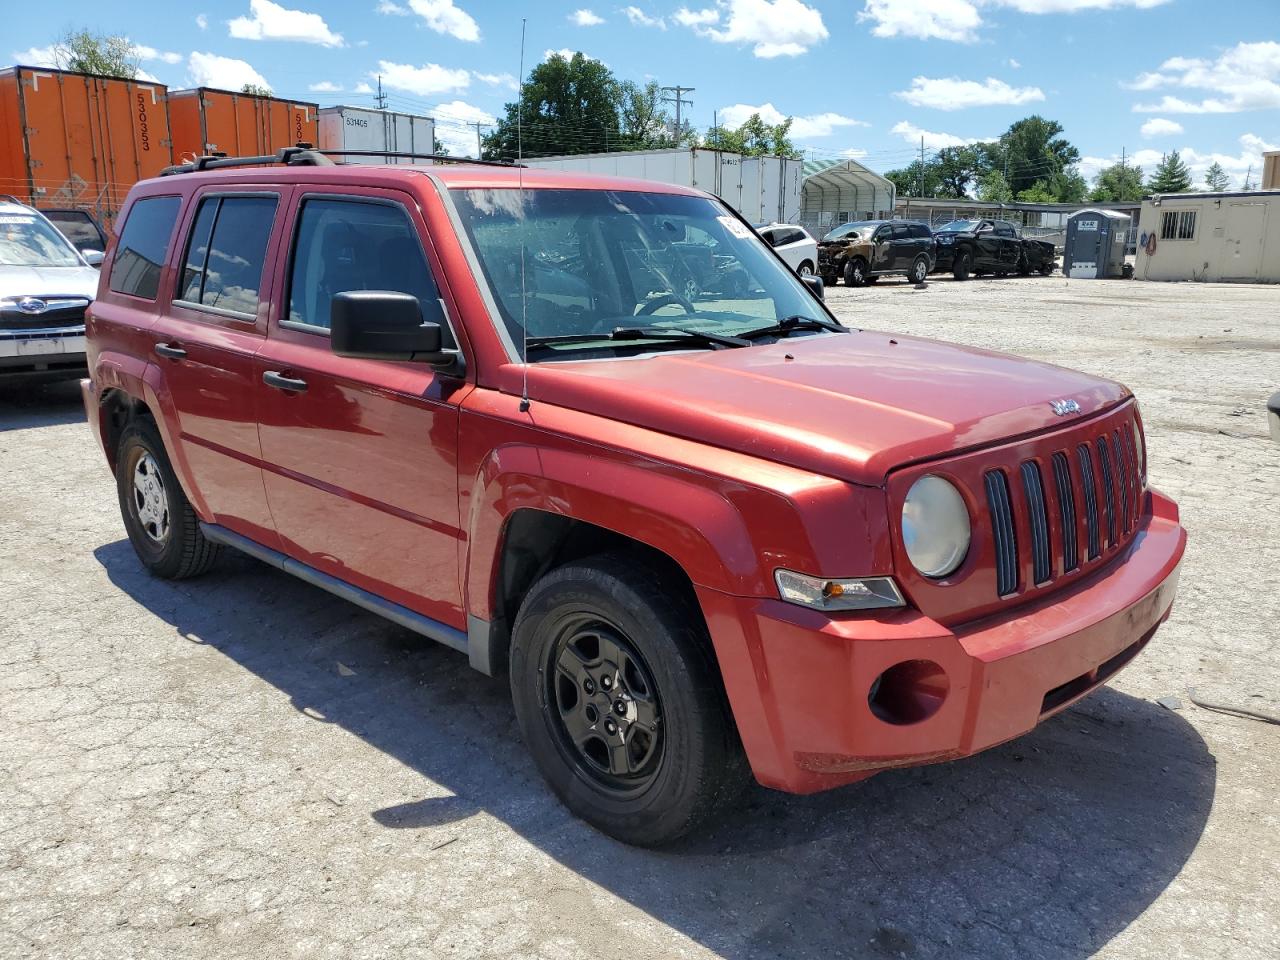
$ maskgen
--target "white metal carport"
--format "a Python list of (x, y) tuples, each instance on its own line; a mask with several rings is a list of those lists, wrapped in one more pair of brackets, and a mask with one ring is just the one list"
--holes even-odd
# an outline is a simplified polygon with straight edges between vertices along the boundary
[(856, 220), (892, 217), (896, 201), (896, 188), (892, 182), (853, 159), (829, 159), (825, 160), (805, 160), (803, 170), (800, 221), (814, 236), (820, 236), (837, 224)]

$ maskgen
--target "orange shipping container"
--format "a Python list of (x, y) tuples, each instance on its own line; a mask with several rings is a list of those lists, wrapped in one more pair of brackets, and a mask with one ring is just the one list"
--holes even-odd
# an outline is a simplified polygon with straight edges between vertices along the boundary
[(301, 141), (316, 144), (318, 136), (318, 104), (203, 88), (171, 92), (168, 97), (169, 116), (173, 132), (173, 153), (175, 162), (183, 162), (208, 153), (224, 153), (229, 156), (250, 156), (267, 155)]
[(167, 88), (162, 84), (97, 76), (50, 69), (19, 66), (0, 70), (0, 192), (43, 207), (74, 206), (93, 211), (100, 219), (109, 220), (117, 213), (130, 187), (139, 180), (154, 176), (172, 162), (166, 104)]

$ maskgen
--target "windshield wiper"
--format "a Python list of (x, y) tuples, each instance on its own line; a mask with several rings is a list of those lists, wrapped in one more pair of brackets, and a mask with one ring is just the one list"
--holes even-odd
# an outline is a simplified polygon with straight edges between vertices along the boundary
[(795, 331), (806, 331), (821, 330), (844, 333), (848, 333), (850, 329), (833, 321), (822, 318), (809, 317), (800, 315), (792, 315), (784, 318), (772, 325), (740, 333), (739, 337), (750, 340), (769, 335), (786, 336)]
[(590, 333), (529, 337), (526, 342), (530, 346), (549, 346), (574, 343), (613, 342), (624, 342), (650, 340), (662, 343), (687, 343), (705, 346), (744, 347), (752, 345), (745, 338), (686, 328), (643, 326), (639, 327), (618, 327), (607, 333)]

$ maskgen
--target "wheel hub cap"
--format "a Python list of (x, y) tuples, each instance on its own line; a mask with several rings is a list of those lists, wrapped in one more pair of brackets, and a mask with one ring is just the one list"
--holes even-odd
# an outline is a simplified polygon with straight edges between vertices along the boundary
[(132, 499), (138, 522), (149, 539), (156, 543), (162, 544), (167, 540), (170, 524), (166, 492), (158, 464), (150, 453), (144, 452), (135, 465), (132, 478)]
[(551, 708), (558, 720), (562, 739), (581, 769), (607, 788), (626, 791), (646, 784), (656, 774), (663, 743), (661, 707), (653, 677), (642, 657), (618, 631), (597, 621), (572, 624), (552, 650)]

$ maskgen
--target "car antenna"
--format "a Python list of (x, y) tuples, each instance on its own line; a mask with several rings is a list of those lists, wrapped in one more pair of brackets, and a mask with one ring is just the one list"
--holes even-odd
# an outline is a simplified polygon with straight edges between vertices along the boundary
[[(526, 249), (525, 235), (527, 227), (526, 223), (520, 224), (521, 309), (522, 345), (522, 392), (519, 407), (521, 413), (527, 412), (530, 407), (528, 388), (528, 367), (527, 298), (525, 269)], [(519, 215), (522, 220), (525, 216), (525, 195), (523, 185), (522, 117), (523, 111), (524, 75), (523, 69), (527, 18), (522, 18), (519, 77), (519, 100), (517, 114), (517, 163)]]

